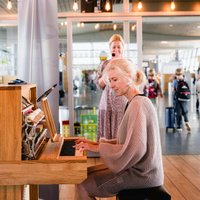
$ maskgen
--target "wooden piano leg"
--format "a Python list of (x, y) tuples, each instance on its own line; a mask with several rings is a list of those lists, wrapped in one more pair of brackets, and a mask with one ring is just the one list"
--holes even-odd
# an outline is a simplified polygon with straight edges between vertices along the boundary
[(5, 200), (22, 200), (22, 186), (0, 186), (0, 199)]
[(38, 200), (39, 198), (39, 186), (37, 185), (30, 185), (30, 200)]

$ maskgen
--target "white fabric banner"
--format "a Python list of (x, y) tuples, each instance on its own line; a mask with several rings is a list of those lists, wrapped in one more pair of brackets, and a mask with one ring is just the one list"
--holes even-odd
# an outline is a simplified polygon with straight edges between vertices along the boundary
[(56, 125), (58, 129), (59, 91), (59, 78), (58, 55), (58, 49), (59, 45), (58, 40), (58, 34), (57, 11), (57, 0), (19, 0), (18, 3), (18, 67), (17, 74), (20, 79), (24, 80), (29, 83), (36, 83), (37, 87), (37, 98), (46, 90), (53, 86), (56, 82), (58, 84), (56, 88), (48, 97)]

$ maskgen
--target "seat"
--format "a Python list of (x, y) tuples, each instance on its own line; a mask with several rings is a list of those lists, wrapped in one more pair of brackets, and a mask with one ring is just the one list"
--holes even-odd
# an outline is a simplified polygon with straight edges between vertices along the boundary
[(165, 189), (163, 186), (160, 186), (151, 188), (135, 189), (129, 189), (120, 191), (116, 196), (116, 200), (171, 200), (171, 196), (170, 195)]

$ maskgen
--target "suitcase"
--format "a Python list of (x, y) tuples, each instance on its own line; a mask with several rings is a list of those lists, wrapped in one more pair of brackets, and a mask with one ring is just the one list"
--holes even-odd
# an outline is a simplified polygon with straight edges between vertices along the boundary
[(165, 124), (166, 130), (167, 132), (168, 128), (170, 128), (174, 130), (175, 130), (175, 114), (174, 107), (166, 107), (165, 110)]

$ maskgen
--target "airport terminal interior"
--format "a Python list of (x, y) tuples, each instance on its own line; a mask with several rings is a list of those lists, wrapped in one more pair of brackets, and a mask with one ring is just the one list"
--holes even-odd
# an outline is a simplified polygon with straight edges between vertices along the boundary
[[(128, 58), (139, 68), (143, 70), (146, 75), (149, 69), (155, 69), (164, 95), (163, 98), (158, 97), (158, 101), (155, 107), (159, 121), (162, 150), (165, 162), (172, 158), (167, 156), (179, 156), (182, 158), (189, 155), (193, 156), (199, 161), (200, 148), (200, 113), (196, 109), (196, 85), (194, 78), (200, 65), (200, 5), (198, 1), (192, 0), (175, 0), (178, 11), (170, 9), (170, 4), (174, 0), (167, 2), (164, 0), (157, 1), (151, 0), (142, 0), (143, 8), (139, 9), (138, 4), (141, 1), (117, 0), (110, 1), (108, 0), (102, 2), (111, 2), (112, 11), (106, 11), (103, 7), (99, 8), (96, 1), (88, 0), (57, 0), (57, 10), (58, 16), (57, 23), (58, 39), (57, 72), (56, 76), (58, 81), (56, 91), (59, 96), (59, 105), (55, 105), (56, 109), (55, 119), (57, 131), (64, 136), (83, 136), (89, 139), (96, 140), (99, 101), (100, 101), (102, 91), (93, 83), (100, 63), (104, 59), (110, 59), (111, 57), (108, 42), (109, 38), (115, 33), (119, 34), (123, 37), (125, 42), (124, 51), (124, 57)], [(0, 0), (0, 84), (6, 84), (10, 81), (17, 78), (18, 67), (18, 39), (20, 38), (18, 34), (17, 7), (17, 1), (7, 1), (13, 3), (11, 7), (8, 6), (6, 1)], [(177, 68), (183, 68), (191, 90), (191, 98), (189, 102), (189, 122), (192, 130), (188, 132), (184, 125), (181, 132), (174, 128), (166, 128), (166, 108), (173, 106), (171, 85), (171, 81), (176, 69)], [(174, 200), (198, 200), (200, 193), (200, 187), (197, 190), (196, 183), (187, 188), (191, 189), (195, 185), (195, 198), (190, 198), (188, 190), (180, 197), (176, 192), (172, 192), (175, 197)], [(174, 187), (176, 181), (170, 173), (167, 169), (167, 185), (169, 189), (175, 187), (181, 193), (181, 185)], [(63, 198), (58, 199), (60, 200), (72, 200), (64, 194), (75, 190), (70, 188), (61, 185)], [(45, 198), (48, 188), (40, 186), (41, 199), (49, 200), (59, 200), (48, 197)], [(49, 195), (52, 191), (56, 194), (59, 192), (57, 187), (55, 191), (50, 185)], [(199, 163), (193, 166), (199, 174)], [(183, 171), (184, 177), (180, 180), (185, 180), (185, 173), (190, 175), (187, 170)], [(170, 178), (174, 181), (168, 181), (168, 174)], [(198, 8), (191, 6), (199, 4)], [(180, 177), (177, 175), (176, 180)]]

